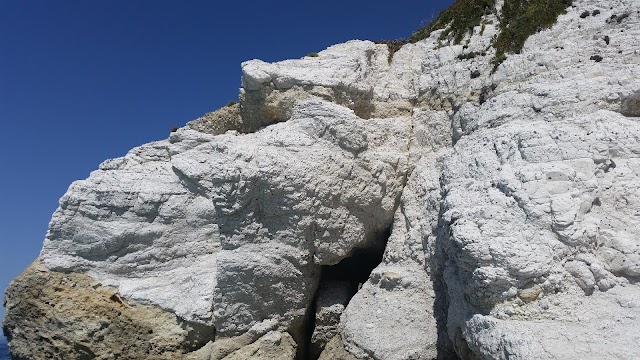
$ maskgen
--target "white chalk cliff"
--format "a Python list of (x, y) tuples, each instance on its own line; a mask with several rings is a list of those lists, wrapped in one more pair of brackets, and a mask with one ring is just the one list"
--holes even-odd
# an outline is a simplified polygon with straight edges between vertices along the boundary
[[(121, 158), (105, 161), (88, 179), (72, 183), (52, 218), (39, 260), (7, 290), (5, 329), (16, 359), (75, 358), (294, 359), (512, 359), (640, 359), (640, 162), (640, 2), (636, 0), (575, 0), (551, 27), (531, 35), (521, 49), (495, 67), (493, 42), (500, 31), (501, 0), (460, 43), (441, 39), (442, 29), (391, 54), (388, 45), (356, 40), (330, 47), (313, 57), (270, 63), (255, 60), (244, 62), (240, 103), (207, 115), (172, 133), (168, 139), (137, 147)], [(136, 341), (153, 345), (136, 349)]]

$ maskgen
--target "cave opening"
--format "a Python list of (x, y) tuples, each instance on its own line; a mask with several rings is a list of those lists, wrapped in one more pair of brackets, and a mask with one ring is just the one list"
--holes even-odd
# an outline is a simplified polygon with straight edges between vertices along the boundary
[(351, 299), (368, 279), (371, 273), (382, 261), (384, 253), (391, 231), (390, 227), (378, 234), (369, 247), (354, 249), (351, 254), (343, 259), (338, 264), (322, 266), (320, 280), (309, 313), (309, 318), (307, 322), (305, 352), (304, 359), (317, 360), (328, 341), (338, 333), (338, 327), (341, 315)]

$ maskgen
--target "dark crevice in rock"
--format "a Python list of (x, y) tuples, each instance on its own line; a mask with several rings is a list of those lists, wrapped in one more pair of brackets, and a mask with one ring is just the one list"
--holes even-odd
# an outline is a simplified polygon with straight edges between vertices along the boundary
[(214, 326), (199, 323), (182, 319), (183, 318), (178, 317), (178, 321), (180, 325), (187, 333), (187, 334), (183, 342), (185, 352), (191, 352), (196, 351), (202, 348), (210, 341), (215, 341), (216, 334), (216, 330)]
[(497, 84), (493, 83), (493, 84), (485, 86), (482, 87), (480, 93), (478, 101), (480, 105), (484, 104), (487, 100), (491, 99), (494, 95), (494, 91), (496, 90), (497, 86)]
[(322, 267), (321, 281), (336, 280), (344, 280), (351, 281), (357, 290), (358, 284), (364, 283), (368, 278), (371, 272), (382, 260), (387, 241), (390, 235), (390, 227), (379, 235), (379, 240), (371, 247), (354, 250), (351, 255), (345, 258), (335, 265)]
[(459, 123), (456, 116), (458, 111), (460, 107), (455, 107), (457, 108), (453, 109), (449, 115), (451, 129), (451, 133), (452, 147), (456, 145), (459, 140), (465, 135), (471, 132), (467, 132), (465, 128), (466, 128), (465, 124)]
[(208, 197), (208, 190), (202, 186), (185, 174), (179, 169), (172, 165), (172, 170), (179, 179), (182, 185), (187, 189), (194, 194), (205, 197)]
[(430, 264), (431, 281), (432, 281), (435, 297), (433, 308), (433, 314), (436, 320), (437, 332), (437, 347), (438, 359), (460, 359), (454, 350), (454, 346), (448, 335), (447, 326), (447, 317), (449, 302), (447, 285), (444, 278), (445, 265), (448, 260), (446, 249), (450, 232), (450, 226), (444, 218), (445, 207), (441, 202), (436, 231), (436, 241)]
[[(321, 286), (320, 284), (319, 284), (311, 304), (308, 312), (304, 330), (304, 344), (298, 344), (297, 360), (316, 359), (311, 356), (313, 352), (311, 349), (311, 339), (314, 331), (315, 325), (315, 316), (317, 309), (316, 301), (318, 296), (318, 292)], [(303, 352), (300, 348), (304, 348)]]
[[(368, 279), (371, 273), (382, 261), (387, 242), (391, 233), (390, 227), (380, 233), (377, 240), (370, 247), (355, 249), (350, 255), (334, 265), (322, 266), (320, 281), (313, 300), (307, 321), (305, 350), (303, 356), (299, 359), (317, 359), (328, 341), (337, 334), (337, 327), (340, 319), (341, 311), (336, 313), (322, 311), (325, 309), (338, 307), (345, 309), (351, 299)], [(321, 327), (325, 331), (331, 331), (327, 328), (334, 328), (335, 332), (322, 341), (322, 335), (313, 333)]]

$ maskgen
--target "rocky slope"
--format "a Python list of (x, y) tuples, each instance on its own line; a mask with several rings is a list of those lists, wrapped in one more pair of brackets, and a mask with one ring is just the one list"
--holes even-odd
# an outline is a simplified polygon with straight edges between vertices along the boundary
[(22, 359), (151, 358), (220, 359), (515, 359), (627, 359), (640, 357), (640, 232), (640, 3), (634, 0), (575, 0), (553, 24), (530, 36), (520, 51), (499, 59), (494, 46), (504, 30), (502, 10), (512, 2), (490, 1), (472, 31), (464, 31), (460, 38), (446, 26), (391, 53), (387, 45), (358, 40), (336, 45), (312, 57), (270, 64), (255, 59), (244, 63), (240, 103), (198, 118), (166, 139), (131, 150), (125, 157), (106, 161), (88, 179), (72, 184), (52, 219), (39, 260), (13, 282), (7, 292), (4, 327), (14, 357)]

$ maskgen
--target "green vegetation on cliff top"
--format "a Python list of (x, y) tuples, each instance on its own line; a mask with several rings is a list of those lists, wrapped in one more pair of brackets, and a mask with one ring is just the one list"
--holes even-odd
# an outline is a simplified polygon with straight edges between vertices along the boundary
[[(556, 22), (559, 15), (565, 13), (567, 7), (571, 5), (571, 0), (505, 0), (499, 17), (500, 27), (498, 35), (493, 42), (496, 52), (493, 62), (496, 67), (506, 59), (506, 53), (519, 53), (528, 37), (546, 28), (550, 27)], [(409, 38), (380, 42), (388, 44), (391, 55), (405, 44), (418, 42), (428, 37), (433, 31), (443, 29), (439, 37), (439, 41), (448, 41), (458, 45), (467, 34), (471, 34), (476, 26), (480, 25), (484, 16), (494, 12), (496, 0), (457, 0), (450, 7), (439, 14), (428, 26), (418, 29)]]
[(506, 59), (506, 53), (519, 53), (528, 37), (544, 29), (549, 28), (557, 21), (557, 17), (566, 12), (566, 8), (571, 5), (572, 0), (536, 0), (532, 1), (520, 0), (505, 0), (500, 19), (500, 32), (494, 43), (496, 50), (496, 56), (493, 63), (497, 66)]
[(427, 26), (419, 29), (413, 33), (409, 40), (412, 43), (425, 39), (435, 30), (444, 29), (439, 38), (441, 40), (452, 39), (456, 44), (460, 43), (464, 36), (476, 26), (480, 24), (483, 16), (493, 11), (495, 4), (495, 0), (457, 0), (448, 8), (442, 12)]

